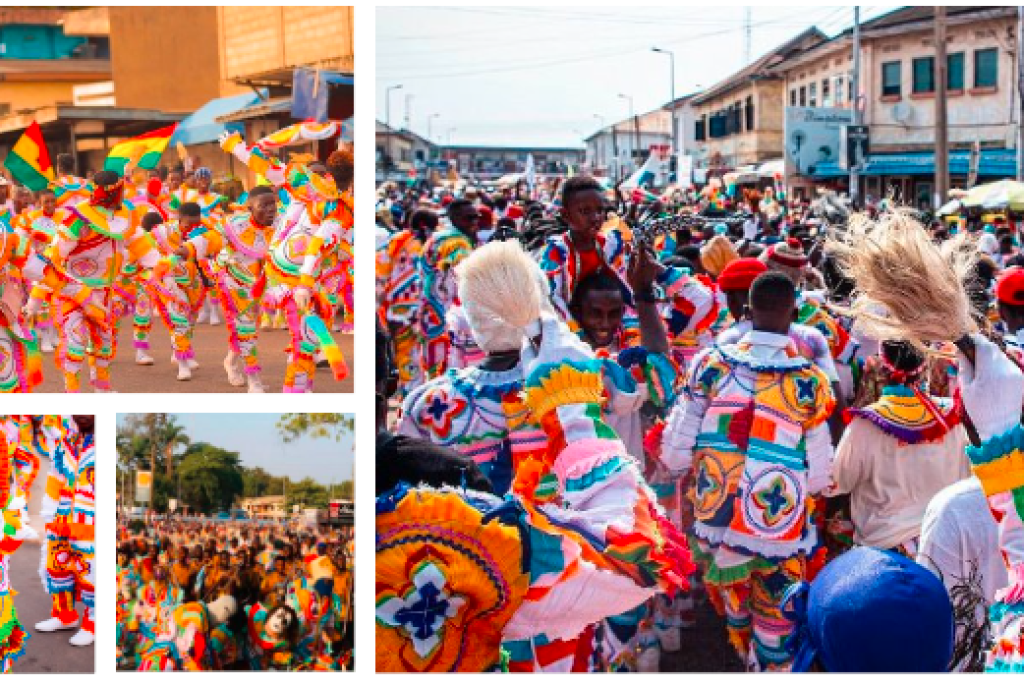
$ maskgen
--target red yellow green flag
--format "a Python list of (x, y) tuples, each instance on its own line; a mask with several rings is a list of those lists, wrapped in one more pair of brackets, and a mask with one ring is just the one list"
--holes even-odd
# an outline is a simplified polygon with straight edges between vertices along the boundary
[(34, 191), (38, 191), (46, 188), (54, 179), (54, 174), (48, 151), (38, 122), (34, 121), (17, 141), (2, 164), (10, 171), (14, 179)]
[(140, 136), (124, 140), (114, 145), (104, 163), (104, 169), (123, 174), (125, 166), (132, 160), (136, 160), (135, 168), (150, 169), (156, 168), (161, 157), (176, 129), (177, 123), (169, 126), (146, 133)]

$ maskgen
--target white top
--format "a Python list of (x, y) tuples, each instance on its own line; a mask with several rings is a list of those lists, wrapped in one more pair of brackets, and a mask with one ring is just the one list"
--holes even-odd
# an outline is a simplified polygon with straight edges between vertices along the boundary
[(969, 438), (961, 425), (956, 426), (941, 441), (911, 445), (904, 445), (865, 419), (855, 417), (847, 427), (837, 448), (833, 466), (834, 488), (829, 495), (850, 493), (851, 497), (851, 515), (857, 544), (883, 549), (892, 548), (919, 537), (926, 508), (935, 494), (953, 483), (970, 475), (970, 465), (965, 453)]
[[(997, 591), (1009, 585), (1007, 569), (1000, 551), (997, 526), (978, 478), (971, 476), (947, 487), (936, 494), (928, 505), (922, 524), (917, 561), (937, 575), (948, 589), (972, 573), (972, 566), (976, 564), (986, 601), (991, 605)], [(983, 608), (980, 615), (986, 615)]]
[[(815, 363), (832, 382), (837, 382), (839, 378), (826, 338), (817, 328), (795, 323), (790, 325), (789, 336), (802, 356)], [(718, 346), (738, 343), (746, 333), (752, 331), (752, 321), (745, 320), (737, 323), (720, 333), (715, 341)]]

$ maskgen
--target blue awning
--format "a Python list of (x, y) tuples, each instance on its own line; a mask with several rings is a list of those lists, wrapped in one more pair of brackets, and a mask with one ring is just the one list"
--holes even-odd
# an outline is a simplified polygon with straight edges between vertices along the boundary
[[(902, 176), (935, 175), (934, 152), (909, 152), (907, 153), (869, 154), (861, 176)], [(1016, 152), (1011, 149), (999, 149), (995, 150), (981, 150), (978, 167), (978, 177), (1014, 177), (1016, 173)], [(970, 151), (958, 150), (949, 153), (949, 171), (951, 176), (968, 176), (970, 169)], [(833, 161), (817, 165), (810, 177), (817, 179), (829, 179), (849, 176), (849, 171), (842, 169)]]
[(172, 148), (178, 142), (188, 145), (192, 145), (213, 142), (217, 140), (223, 132), (228, 131), (244, 133), (244, 128), (242, 124), (232, 123), (226, 124), (217, 122), (218, 117), (252, 105), (262, 101), (256, 93), (250, 92), (238, 95), (214, 99), (208, 102), (180, 123), (174, 135), (169, 144)]

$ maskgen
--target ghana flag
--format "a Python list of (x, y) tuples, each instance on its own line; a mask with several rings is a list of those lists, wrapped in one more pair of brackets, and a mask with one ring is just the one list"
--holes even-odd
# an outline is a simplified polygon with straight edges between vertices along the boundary
[(53, 170), (48, 151), (38, 122), (34, 121), (26, 130), (13, 147), (4, 161), (3, 165), (10, 171), (15, 180), (34, 191), (44, 190), (54, 179)]
[(148, 170), (156, 168), (161, 157), (176, 129), (177, 123), (169, 126), (146, 133), (140, 136), (124, 140), (114, 145), (104, 163), (104, 170), (112, 170), (123, 175), (125, 166), (132, 160), (136, 160), (135, 167)]

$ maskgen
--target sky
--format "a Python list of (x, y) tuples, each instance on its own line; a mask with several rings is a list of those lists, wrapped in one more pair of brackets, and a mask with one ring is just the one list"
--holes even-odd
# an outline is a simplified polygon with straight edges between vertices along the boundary
[[(353, 441), (351, 435), (345, 437), (339, 442), (325, 438), (317, 439), (301, 438), (286, 445), (275, 427), (281, 414), (172, 414), (185, 429), (193, 442), (206, 442), (226, 450), (239, 452), (242, 464), (249, 467), (261, 467), (274, 476), (288, 476), (295, 480), (311, 477), (322, 484), (333, 484), (352, 479), (353, 461)], [(118, 426), (122, 424), (125, 414), (118, 414)]]
[[(570, 6), (516, 7), (378, 7), (376, 19), (376, 101), (378, 119), (385, 121), (385, 94), (388, 87), (402, 85), (390, 94), (391, 124), (402, 128), (408, 111), (409, 128), (440, 143), (542, 146), (583, 146), (583, 139), (602, 127), (629, 116), (629, 100), (618, 96), (630, 96), (637, 115), (664, 105), (671, 98), (670, 57), (650, 50), (658, 47), (675, 52), (675, 97), (712, 85), (745, 66), (745, 7), (694, 7)], [(752, 60), (813, 25), (831, 37), (853, 24), (852, 6), (766, 7), (750, 7)], [(861, 7), (862, 22), (882, 14), (894, 7)]]

